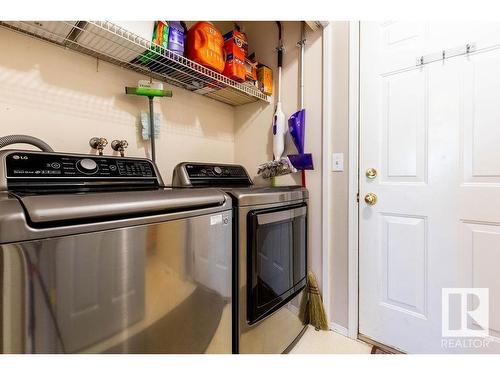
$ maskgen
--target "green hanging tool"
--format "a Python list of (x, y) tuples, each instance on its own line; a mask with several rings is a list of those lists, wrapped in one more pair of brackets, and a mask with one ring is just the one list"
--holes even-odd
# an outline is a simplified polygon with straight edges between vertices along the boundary
[(155, 151), (154, 118), (153, 99), (156, 97), (172, 97), (172, 91), (149, 87), (126, 87), (125, 90), (126, 94), (131, 95), (146, 96), (149, 100), (149, 112), (150, 110), (149, 119), (150, 134), (151, 150), (151, 158), (154, 163), (155, 161)]

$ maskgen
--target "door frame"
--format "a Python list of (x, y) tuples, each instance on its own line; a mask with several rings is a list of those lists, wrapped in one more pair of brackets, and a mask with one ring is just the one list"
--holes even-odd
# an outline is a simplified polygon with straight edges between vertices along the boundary
[(349, 165), (349, 184), (348, 193), (349, 197), (348, 218), (348, 320), (348, 336), (353, 339), (357, 339), (359, 334), (359, 223), (358, 219), (359, 215), (359, 131), (360, 69), (360, 21), (349, 21), (349, 86), (348, 111)]

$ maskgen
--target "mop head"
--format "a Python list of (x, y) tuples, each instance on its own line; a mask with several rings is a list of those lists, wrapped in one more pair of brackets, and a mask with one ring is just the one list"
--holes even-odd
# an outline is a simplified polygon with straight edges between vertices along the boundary
[(258, 169), (258, 175), (262, 175), (263, 178), (268, 179), (274, 177), (288, 174), (297, 172), (297, 169), (293, 166), (288, 157), (282, 157), (281, 159), (261, 164)]
[(313, 170), (314, 168), (312, 156), (312, 154), (308, 153), (304, 153), (300, 154), (294, 154), (288, 155), (288, 158), (293, 167), (297, 169), (298, 170)]
[(301, 301), (299, 315), (300, 318), (304, 324), (311, 324), (318, 330), (328, 330), (328, 324), (326, 315), (316, 279), (313, 273), (309, 270), (307, 277), (307, 285)]

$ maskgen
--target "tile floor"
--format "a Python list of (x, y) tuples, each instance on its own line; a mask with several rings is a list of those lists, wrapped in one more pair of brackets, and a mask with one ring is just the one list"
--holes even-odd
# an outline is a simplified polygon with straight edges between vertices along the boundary
[(310, 325), (299, 341), (291, 351), (290, 354), (370, 354), (373, 346), (357, 340), (353, 340), (333, 331), (317, 331)]

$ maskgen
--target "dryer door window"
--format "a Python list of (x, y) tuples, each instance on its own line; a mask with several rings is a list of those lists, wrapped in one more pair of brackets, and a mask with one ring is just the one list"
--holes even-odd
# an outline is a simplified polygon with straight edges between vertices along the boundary
[(248, 256), (248, 294), (247, 319), (251, 325), (264, 318), (285, 304), (304, 288), (306, 277), (307, 239), (307, 204), (302, 204), (272, 209), (251, 211), (248, 216), (249, 249)]

